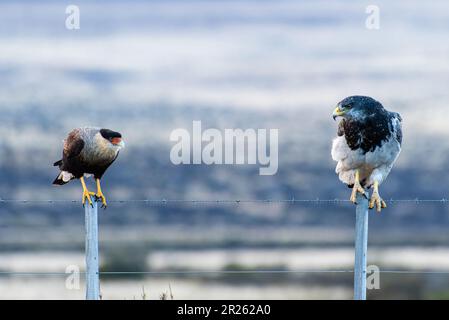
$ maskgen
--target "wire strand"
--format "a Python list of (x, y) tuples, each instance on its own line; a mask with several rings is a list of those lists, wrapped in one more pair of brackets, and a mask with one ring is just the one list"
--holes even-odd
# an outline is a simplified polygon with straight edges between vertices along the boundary
[[(246, 204), (250, 203), (269, 204), (332, 204), (349, 203), (352, 201), (345, 199), (297, 199), (293, 198), (291, 199), (213, 199), (139, 199), (113, 200), (107, 201), (110, 203), (114, 203), (118, 204), (125, 203), (140, 203), (157, 205), (178, 204), (216, 204), (220, 205), (227, 204)], [(81, 200), (59, 199), (4, 199), (0, 198), (0, 204), (15, 203), (20, 203), (25, 204), (29, 203), (34, 204), (40, 203), (44, 204), (61, 203), (72, 203), (77, 204), (82, 202)], [(383, 199), (388, 203), (416, 203), (414, 204), (430, 203), (449, 204), (449, 199), (444, 198), (440, 199), (422, 199), (416, 198), (414, 199)]]
[[(272, 274), (318, 274), (341, 273), (346, 273), (353, 274), (355, 270), (198, 270), (196, 271), (135, 271), (137, 272), (129, 271), (105, 271), (97, 273), (100, 275), (162, 275), (201, 275), (222, 274), (226, 275), (265, 274), (267, 275)], [(0, 272), (0, 276), (10, 275), (13, 276), (66, 276), (75, 274), (86, 275), (86, 272), (12, 272), (5, 271)], [(449, 271), (425, 270), (379, 270), (379, 273), (384, 274), (432, 274), (449, 275)]]

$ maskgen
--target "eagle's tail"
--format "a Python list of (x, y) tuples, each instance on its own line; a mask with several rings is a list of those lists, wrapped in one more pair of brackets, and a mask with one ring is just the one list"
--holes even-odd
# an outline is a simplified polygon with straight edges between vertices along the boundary
[(64, 185), (71, 181), (75, 177), (70, 173), (65, 171), (61, 171), (57, 178), (53, 181), (53, 185)]

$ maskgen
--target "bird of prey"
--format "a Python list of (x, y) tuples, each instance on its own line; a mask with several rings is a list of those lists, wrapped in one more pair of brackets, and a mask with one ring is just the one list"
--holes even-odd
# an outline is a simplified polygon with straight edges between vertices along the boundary
[[(102, 201), (102, 207), (107, 208), (106, 198), (102, 192), (100, 180), (105, 172), (118, 156), (119, 152), (124, 146), (121, 134), (112, 130), (89, 127), (85, 127), (75, 129), (69, 133), (68, 137), (64, 141), (63, 155), (62, 159), (53, 164), (58, 167), (61, 171), (53, 183), (55, 185), (63, 185), (74, 179), (80, 179), (83, 190), (83, 195), (82, 202), (84, 207), (86, 200), (93, 207), (91, 195)], [(84, 178), (93, 175), (97, 184), (97, 193), (88, 191)]]
[(362, 96), (352, 96), (340, 101), (333, 113), (333, 118), (343, 117), (338, 126), (338, 137), (334, 139), (332, 149), (332, 159), (338, 162), (336, 171), (341, 181), (353, 189), (350, 200), (355, 203), (358, 192), (365, 195), (365, 188), (374, 188), (369, 204), (370, 209), (376, 208), (379, 213), (387, 205), (379, 195), (379, 186), (388, 176), (401, 151), (402, 139), (402, 117), (397, 113), (388, 111), (377, 101), (370, 97)]

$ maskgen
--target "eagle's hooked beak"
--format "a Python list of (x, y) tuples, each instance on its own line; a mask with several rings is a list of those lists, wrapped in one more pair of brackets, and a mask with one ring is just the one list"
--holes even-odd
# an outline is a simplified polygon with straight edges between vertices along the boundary
[(333, 117), (334, 121), (338, 118), (336, 117), (343, 116), (345, 114), (345, 110), (344, 112), (340, 107), (340, 105), (338, 105), (334, 111), (333, 113)]

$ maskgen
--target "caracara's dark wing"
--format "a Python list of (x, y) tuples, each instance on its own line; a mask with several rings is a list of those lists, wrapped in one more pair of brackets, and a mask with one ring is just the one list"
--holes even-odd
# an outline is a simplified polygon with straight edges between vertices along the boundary
[(83, 172), (78, 170), (73, 170), (73, 162), (78, 162), (76, 158), (79, 156), (83, 149), (85, 144), (84, 140), (81, 138), (79, 128), (72, 131), (64, 142), (63, 155), (62, 159), (54, 163), (54, 166), (58, 166), (61, 171), (60, 173), (53, 183), (55, 185), (63, 185), (67, 183), (75, 177), (82, 176)]
[(63, 158), (60, 160), (54, 163), (54, 166), (58, 166), (61, 170), (65, 170), (68, 162), (76, 157), (80, 154), (83, 149), (85, 144), (84, 140), (80, 137), (79, 130), (75, 129), (68, 136), (64, 141), (63, 154)]
[(80, 154), (84, 147), (85, 143), (80, 136), (78, 132), (79, 131), (72, 131), (69, 135), (64, 144), (63, 157), (65, 159), (72, 159), (76, 157)]

